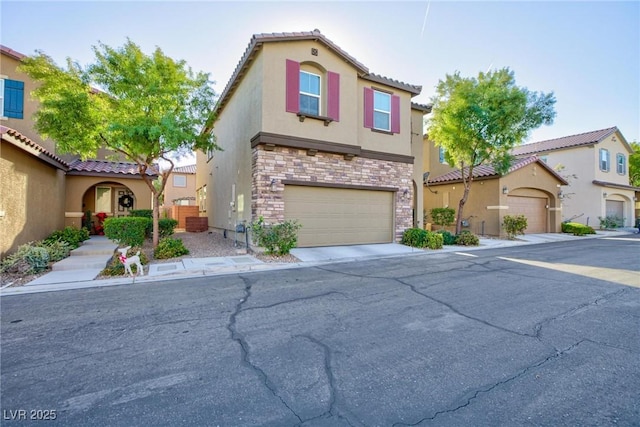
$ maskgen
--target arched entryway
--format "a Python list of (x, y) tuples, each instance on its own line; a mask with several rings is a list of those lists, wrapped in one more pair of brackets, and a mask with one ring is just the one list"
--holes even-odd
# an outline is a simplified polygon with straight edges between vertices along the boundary
[(88, 188), (82, 196), (83, 226), (89, 229), (92, 234), (101, 234), (102, 230), (102, 224), (105, 218), (129, 216), (130, 211), (138, 208), (135, 193), (128, 187), (120, 183), (109, 181), (104, 181), (96, 184)]

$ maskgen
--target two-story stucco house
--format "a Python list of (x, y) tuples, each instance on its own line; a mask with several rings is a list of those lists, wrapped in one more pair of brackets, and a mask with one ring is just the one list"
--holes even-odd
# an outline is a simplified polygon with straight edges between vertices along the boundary
[(515, 149), (513, 153), (518, 156), (536, 155), (561, 174), (568, 177), (569, 186), (563, 190), (564, 196), (562, 205), (564, 219), (599, 227), (599, 218), (612, 216), (622, 219), (624, 226), (633, 226), (635, 214), (634, 209), (636, 194), (640, 188), (629, 186), (628, 158), (633, 151), (617, 127), (604, 129), (523, 145)]
[(421, 87), (376, 75), (318, 31), (308, 32), (254, 35), (217, 104), (213, 132), (222, 151), (197, 154), (197, 189), (207, 188), (206, 209), (210, 228), (218, 230), (234, 230), (237, 224), (250, 222), (262, 217), (268, 224), (297, 219), (302, 226), (298, 240), (298, 246), (318, 246), (396, 242), (404, 230), (421, 221), (422, 191), (417, 191), (422, 179), (422, 117), (430, 108), (412, 103), (412, 98), (420, 93)]
[[(42, 239), (55, 230), (68, 226), (81, 227), (83, 215), (91, 209), (94, 219), (97, 212), (105, 212), (109, 217), (127, 215), (130, 209), (151, 208), (151, 192), (142, 179), (135, 163), (107, 161), (105, 157), (106, 151), (98, 153), (98, 158), (84, 161), (77, 156), (59, 153), (53, 140), (42, 138), (35, 129), (32, 117), (40, 105), (28, 95), (35, 89), (36, 83), (17, 68), (26, 56), (0, 44), (0, 178), (0, 259), (22, 244)], [(150, 171), (149, 176), (156, 175)]]

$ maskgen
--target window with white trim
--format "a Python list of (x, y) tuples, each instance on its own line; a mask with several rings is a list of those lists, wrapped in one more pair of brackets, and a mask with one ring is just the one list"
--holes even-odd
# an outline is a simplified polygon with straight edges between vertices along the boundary
[(626, 158), (624, 154), (618, 153), (616, 157), (616, 170), (618, 174), (622, 175), (626, 174)]
[(299, 86), (300, 90), (299, 107), (299, 113), (308, 114), (318, 116), (320, 115), (321, 107), (321, 76), (302, 70), (300, 72), (300, 81)]
[(600, 155), (600, 170), (606, 172), (610, 171), (610, 155), (608, 150), (603, 148), (601, 148), (599, 153)]
[(6, 78), (6, 76), (2, 76), (0, 79), (0, 116), (3, 118), (10, 118), (23, 119), (24, 109), (24, 82)]
[(173, 178), (173, 186), (176, 187), (186, 187), (187, 185), (187, 180), (186, 176), (182, 175), (174, 175)]
[(444, 147), (440, 146), (439, 149), (439, 163), (444, 164), (448, 163), (447, 162), (445, 157), (445, 153), (446, 149)]
[(373, 101), (374, 107), (374, 129), (386, 131), (391, 131), (391, 94), (374, 90), (374, 97)]
[(197, 191), (197, 195), (199, 210), (201, 212), (206, 212), (206, 200), (207, 194), (206, 190), (208, 186), (204, 185), (199, 189)]

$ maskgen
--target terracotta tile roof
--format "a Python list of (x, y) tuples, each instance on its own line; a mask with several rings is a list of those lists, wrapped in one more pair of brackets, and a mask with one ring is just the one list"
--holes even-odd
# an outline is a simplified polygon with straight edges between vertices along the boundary
[[(14, 129), (0, 125), (0, 133), (4, 139), (17, 145), (49, 163), (62, 169), (66, 169), (69, 165), (61, 158), (50, 152), (43, 147)], [(5, 135), (12, 137), (11, 141), (5, 138)]]
[(15, 59), (20, 61), (27, 57), (27, 55), (25, 55), (10, 48), (0, 44), (0, 52)]
[[(96, 173), (103, 174), (134, 175), (140, 175), (137, 163), (127, 162), (119, 162), (100, 160), (84, 160), (78, 159), (69, 164), (70, 174), (79, 173)], [(158, 176), (157, 168), (154, 170), (149, 170), (145, 173), (149, 176)]]
[(517, 147), (512, 150), (513, 155), (519, 156), (575, 147), (585, 145), (597, 144), (605, 138), (618, 131), (618, 127), (610, 127), (612, 128), (603, 129), (574, 135), (548, 140), (522, 145)]
[(172, 171), (174, 173), (195, 174), (196, 172), (196, 165), (194, 164), (192, 165), (188, 165), (175, 167)]
[[(536, 162), (558, 178), (564, 185), (568, 184), (565, 179), (560, 176), (556, 172), (537, 157), (534, 155), (527, 157), (514, 159), (510, 167), (503, 176), (507, 175), (528, 165)], [(429, 184), (438, 184), (463, 181), (461, 171), (458, 169), (427, 180)], [(497, 173), (492, 165), (479, 165), (474, 168), (473, 175), (473, 179), (487, 179), (500, 177), (501, 175)], [(467, 167), (464, 171), (468, 171)]]
[(411, 104), (412, 109), (420, 110), (426, 113), (430, 113), (432, 110), (432, 104), (421, 104), (413, 102)]
[[(360, 76), (368, 80), (381, 83), (386, 85), (407, 91), (415, 95), (419, 94), (422, 90), (421, 86), (413, 85), (370, 73), (369, 69), (345, 51), (323, 35), (317, 28), (312, 31), (272, 33), (262, 33), (253, 35), (244, 53), (236, 67), (230, 79), (218, 100), (215, 109), (218, 112), (222, 110), (239, 84), (246, 71), (251, 65), (251, 61), (264, 43), (275, 42), (281, 42), (305, 40), (314, 40), (323, 44), (357, 69)], [(204, 132), (211, 131), (210, 126), (203, 130)]]

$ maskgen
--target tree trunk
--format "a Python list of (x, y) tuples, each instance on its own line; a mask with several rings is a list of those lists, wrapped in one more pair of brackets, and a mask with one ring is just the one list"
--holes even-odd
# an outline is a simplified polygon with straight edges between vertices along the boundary
[(154, 249), (158, 246), (159, 240), (159, 203), (160, 195), (157, 191), (153, 191), (153, 224), (152, 241)]
[(468, 176), (465, 176), (464, 169), (464, 164), (461, 164), (461, 174), (463, 181), (464, 190), (463, 195), (459, 202), (456, 220), (456, 235), (460, 234), (462, 227), (463, 209), (468, 197), (473, 179), (473, 170), (474, 168), (473, 163), (468, 169)]

